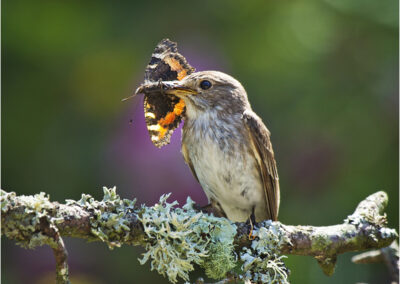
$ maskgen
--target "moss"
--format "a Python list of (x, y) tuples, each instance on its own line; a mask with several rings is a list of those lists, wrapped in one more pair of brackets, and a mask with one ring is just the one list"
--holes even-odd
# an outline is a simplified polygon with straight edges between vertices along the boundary
[(225, 277), (226, 273), (235, 267), (236, 263), (236, 259), (232, 252), (233, 250), (233, 244), (229, 245), (219, 242), (217, 243), (210, 243), (209, 248), (209, 252), (208, 250), (209, 255), (202, 265), (205, 270), (206, 275), (211, 278), (215, 279), (219, 279)]
[(288, 283), (288, 277), (289, 271), (286, 267), (283, 261), (285, 256), (280, 255), (279, 247), (285, 243), (289, 242), (287, 237), (277, 222), (273, 222), (269, 220), (262, 223), (260, 228), (254, 228), (253, 234), (256, 238), (253, 240), (250, 248), (244, 248), (240, 254), (240, 258), (243, 263), (242, 268), (245, 280), (249, 280), (253, 282), (270, 283)]
[(317, 235), (317, 236), (313, 238), (311, 251), (324, 251), (325, 248), (325, 251), (328, 246), (329, 248), (332, 242), (328, 236), (324, 235)]

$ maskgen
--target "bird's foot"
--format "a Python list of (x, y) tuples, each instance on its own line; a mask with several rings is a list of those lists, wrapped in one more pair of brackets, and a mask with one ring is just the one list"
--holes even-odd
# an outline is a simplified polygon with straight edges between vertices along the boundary
[(250, 240), (254, 240), (255, 238), (255, 236), (253, 234), (254, 225), (252, 225), (256, 223), (254, 212), (254, 209), (252, 213), (249, 217), (248, 221), (250, 225), (250, 232), (248, 236), (249, 241)]

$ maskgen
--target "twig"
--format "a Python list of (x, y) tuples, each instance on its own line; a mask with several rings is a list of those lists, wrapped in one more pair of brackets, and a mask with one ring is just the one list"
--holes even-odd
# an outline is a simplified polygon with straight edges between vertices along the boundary
[(393, 241), (391, 245), (387, 247), (382, 248), (378, 250), (374, 250), (366, 252), (356, 255), (352, 257), (352, 262), (359, 264), (377, 263), (381, 262), (385, 263), (389, 270), (393, 283), (399, 283), (399, 246), (397, 241)]
[(59, 245), (57, 248), (53, 248), (53, 252), (55, 257), (56, 263), (56, 283), (59, 284), (67, 284), (71, 283), (69, 281), (67, 257), (68, 255), (65, 247), (62, 238), (59, 238)]
[(56, 284), (70, 284), (69, 277), (69, 270), (67, 261), (68, 255), (67, 251), (65, 247), (64, 242), (57, 227), (53, 224), (49, 222), (46, 216), (40, 217), (40, 224), (41, 232), (48, 238), (47, 243), (52, 249), (55, 258), (56, 266)]

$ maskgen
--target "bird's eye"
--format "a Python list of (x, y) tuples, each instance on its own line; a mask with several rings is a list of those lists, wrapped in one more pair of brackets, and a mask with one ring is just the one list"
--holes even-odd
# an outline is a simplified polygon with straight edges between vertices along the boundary
[(200, 82), (200, 86), (203, 90), (207, 90), (208, 89), (212, 86), (211, 82), (207, 80), (204, 80)]

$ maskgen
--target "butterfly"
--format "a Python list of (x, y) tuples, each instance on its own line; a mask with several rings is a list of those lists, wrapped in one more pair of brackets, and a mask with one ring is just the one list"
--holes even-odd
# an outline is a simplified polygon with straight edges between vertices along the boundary
[[(147, 127), (152, 143), (159, 148), (170, 143), (170, 139), (173, 132), (179, 125), (185, 113), (185, 104), (183, 100), (173, 95), (161, 95), (162, 89), (158, 92), (146, 92), (143, 88), (139, 87), (136, 93), (144, 92), (144, 114)], [(178, 52), (177, 47), (177, 43), (173, 42), (168, 39), (163, 39), (156, 47), (146, 68), (144, 79), (144, 85), (151, 83), (164, 81), (181, 80), (195, 71), (193, 67), (189, 65), (185, 57)]]

